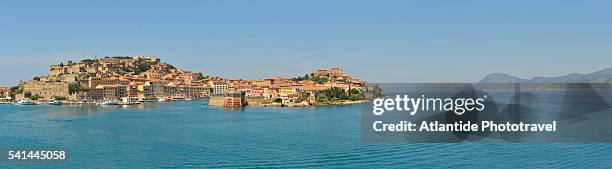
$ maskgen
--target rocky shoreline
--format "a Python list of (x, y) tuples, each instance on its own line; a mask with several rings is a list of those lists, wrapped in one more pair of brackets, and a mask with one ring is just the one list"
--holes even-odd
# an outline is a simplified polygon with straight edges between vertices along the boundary
[(323, 102), (311, 104), (306, 102), (296, 103), (270, 103), (258, 105), (248, 105), (248, 107), (302, 107), (321, 106), (335, 106), (333, 105), (339, 106), (357, 104), (362, 104), (372, 102), (369, 100), (359, 100), (355, 101), (339, 101), (327, 102)]

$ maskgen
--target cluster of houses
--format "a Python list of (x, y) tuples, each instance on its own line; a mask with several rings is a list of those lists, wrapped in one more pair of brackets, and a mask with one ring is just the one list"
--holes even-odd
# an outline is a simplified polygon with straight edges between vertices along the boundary
[(0, 102), (8, 101), (12, 100), (12, 97), (10, 96), (11, 90), (10, 88), (2, 87), (0, 87)]
[[(87, 59), (78, 63), (70, 62), (51, 66), (47, 76), (36, 77), (29, 81), (20, 82), (14, 99), (33, 98), (45, 100), (62, 99), (78, 102), (93, 102), (124, 99), (146, 101), (211, 98), (211, 105), (232, 107), (248, 105), (260, 105), (270, 103), (304, 103), (311, 104), (316, 102), (316, 97), (319, 92), (333, 88), (339, 88), (347, 91), (351, 89), (365, 90), (365, 83), (346, 74), (339, 68), (324, 69), (316, 70), (304, 77), (288, 79), (279, 77), (256, 80), (233, 80), (207, 76), (194, 72), (179, 69), (169, 64), (162, 63), (160, 58), (140, 56), (115, 56), (96, 59)], [(7, 88), (0, 88), (0, 97), (12, 91)]]

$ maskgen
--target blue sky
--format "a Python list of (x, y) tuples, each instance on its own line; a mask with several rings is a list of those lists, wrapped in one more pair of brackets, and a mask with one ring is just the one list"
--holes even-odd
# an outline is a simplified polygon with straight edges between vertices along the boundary
[(302, 75), (316, 68), (338, 66), (355, 76), (371, 82), (476, 82), (488, 73), (503, 72), (526, 78), (537, 76), (555, 76), (573, 72), (586, 73), (612, 66), (612, 3), (608, 1), (442, 1), (383, 0), (379, 1), (335, 0), (279, 0), (151, 1), (31, 1), (1, 1), (0, 6), (0, 86), (12, 85), (36, 75), (45, 75), (49, 65), (70, 60), (79, 60), (97, 55), (155, 55), (164, 61), (186, 69), (229, 78), (256, 79), (273, 76), (291, 76)]

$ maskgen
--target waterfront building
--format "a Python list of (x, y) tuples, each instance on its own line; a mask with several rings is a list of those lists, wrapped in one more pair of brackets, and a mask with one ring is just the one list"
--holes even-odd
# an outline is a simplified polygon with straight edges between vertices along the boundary
[(217, 83), (213, 83), (213, 95), (222, 95), (226, 93), (226, 92), (229, 88), (228, 84), (226, 83), (219, 82)]
[(77, 91), (77, 92), (69, 96), (71, 97), (67, 99), (71, 100), (80, 101), (84, 101), (88, 100), (89, 96), (88, 97), (88, 92), (82, 91)]
[(247, 105), (247, 100), (244, 92), (231, 91), (226, 93), (222, 95), (216, 95), (210, 98), (209, 102), (209, 106), (230, 107), (242, 107)]
[(151, 84), (142, 84), (137, 86), (138, 94), (137, 93), (139, 99), (148, 100), (155, 100), (155, 97), (151, 86), (149, 85)]
[(197, 98), (206, 97), (210, 96), (211, 90), (211, 88), (206, 86), (182, 86), (180, 90), (182, 91), (179, 93), (183, 93), (187, 98)]
[(167, 96), (172, 96), (178, 94), (179, 94), (177, 88), (177, 86), (175, 84), (171, 83), (168, 84), (164, 86), (164, 91)]
[(100, 85), (96, 87), (102, 89), (103, 89), (103, 94), (104, 100), (118, 100), (124, 97), (128, 96), (127, 90), (127, 86), (125, 85)]
[(87, 92), (87, 97), (89, 101), (100, 101), (104, 100), (104, 90), (101, 88), (89, 88)]
[(154, 97), (160, 98), (168, 96), (166, 94), (166, 89), (164, 85), (161, 81), (149, 81), (151, 82), (146, 82), (145, 85), (147, 85), (151, 86), (151, 89), (153, 93)]

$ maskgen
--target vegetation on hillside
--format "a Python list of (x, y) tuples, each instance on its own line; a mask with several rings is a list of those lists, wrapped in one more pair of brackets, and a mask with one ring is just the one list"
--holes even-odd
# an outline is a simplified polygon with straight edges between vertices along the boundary
[(295, 77), (297, 78), (292, 78), (293, 81), (298, 82), (304, 80), (310, 80), (318, 84), (324, 84), (329, 81), (329, 79), (324, 77), (318, 77), (313, 75), (315, 74), (305, 74), (302, 78), (302, 76)]
[(79, 91), (79, 86), (77, 84), (73, 83), (74, 84), (69, 84), (69, 93), (72, 94), (77, 93), (75, 92)]
[(53, 99), (58, 100), (67, 100), (67, 98), (62, 96), (53, 96)]
[(360, 91), (357, 89), (353, 88), (345, 92), (343, 89), (337, 87), (333, 87), (333, 88), (326, 90), (321, 91), (317, 98), (317, 101), (322, 102), (346, 101), (350, 100), (351, 101), (363, 100), (364, 98), (364, 94)]
[(85, 59), (81, 60), (81, 63), (83, 63), (87, 65), (91, 65), (95, 63), (98, 63), (98, 60), (97, 59), (93, 60), (95, 59)]
[(26, 97), (32, 100), (38, 100), (43, 97), (39, 96), (41, 95), (36, 94), (34, 95), (30, 95), (32, 96)]

